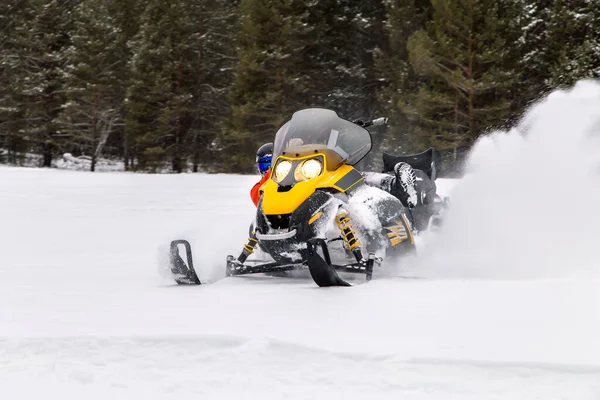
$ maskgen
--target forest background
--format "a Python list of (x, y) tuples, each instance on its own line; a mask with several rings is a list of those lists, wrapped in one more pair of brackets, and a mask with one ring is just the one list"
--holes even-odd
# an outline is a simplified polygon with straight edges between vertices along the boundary
[(365, 120), (386, 115), (389, 119), (388, 127), (372, 129), (374, 149), (362, 163), (363, 168), (377, 169), (383, 151), (400, 154), (420, 152), (433, 145), (444, 154), (444, 176), (460, 174), (460, 165), (474, 140), (491, 130), (513, 126), (529, 105), (552, 90), (600, 73), (600, 0), (118, 0), (3, 0), (0, 4), (0, 163), (51, 167), (65, 153), (89, 159), (89, 168), (94, 171), (100, 158), (120, 160), (125, 170), (145, 172), (255, 172), (254, 155), (259, 145), (272, 140), (276, 131), (296, 110), (309, 107), (333, 108), (342, 118)]

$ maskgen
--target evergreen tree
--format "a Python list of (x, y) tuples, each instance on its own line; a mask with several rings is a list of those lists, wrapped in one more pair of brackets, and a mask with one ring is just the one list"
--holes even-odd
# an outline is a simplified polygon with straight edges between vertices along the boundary
[(192, 87), (194, 95), (191, 115), (192, 119), (187, 137), (187, 148), (190, 153), (193, 171), (197, 172), (201, 164), (206, 167), (220, 161), (227, 165), (227, 158), (220, 159), (217, 155), (216, 139), (223, 128), (230, 113), (229, 94), (233, 78), (233, 69), (236, 63), (236, 52), (235, 47), (236, 33), (239, 28), (236, 5), (227, 0), (196, 0), (189, 3), (189, 13), (196, 25), (196, 31), (190, 39), (195, 45), (194, 51), (197, 62)]
[(399, 100), (417, 92), (420, 83), (424, 82), (427, 78), (417, 75), (410, 65), (407, 45), (409, 37), (414, 33), (422, 29), (430, 18), (430, 11), (431, 7), (430, 0), (394, 0), (389, 2), (387, 6), (388, 12), (387, 22), (388, 42), (386, 46), (382, 48), (378, 55), (376, 64), (377, 74), (386, 84), (378, 93), (378, 99), (389, 118), (389, 132), (381, 150), (396, 152), (405, 152), (415, 150), (410, 139), (411, 124), (408, 119), (398, 106)]
[(187, 168), (187, 163), (191, 160), (193, 171), (197, 171), (201, 164), (206, 165), (215, 161), (215, 139), (222, 127), (229, 111), (228, 96), (232, 78), (232, 71), (235, 61), (234, 31), (237, 27), (235, 5), (225, 0), (195, 0), (171, 2), (150, 1), (144, 11), (139, 32), (129, 43), (135, 54), (130, 65), (132, 73), (128, 91), (127, 105), (127, 152), (137, 155), (140, 169), (169, 159), (173, 170), (179, 172)]
[(514, 91), (512, 111), (516, 116), (520, 116), (523, 110), (532, 102), (548, 93), (552, 88), (548, 79), (553, 60), (549, 52), (549, 33), (548, 28), (551, 17), (551, 7), (555, 0), (516, 0), (507, 3), (514, 9), (510, 17), (515, 27), (521, 31), (520, 36), (510, 43), (517, 48), (520, 55), (517, 66), (519, 80)]
[[(132, 40), (139, 32), (141, 20), (141, 16), (147, 5), (150, 0), (120, 0), (106, 3), (110, 16), (116, 23), (117, 27), (118, 37), (116, 46), (118, 54), (122, 54), (122, 63), (118, 73), (118, 82), (123, 84), (119, 92), (121, 97), (120, 118), (123, 121), (125, 117), (125, 106), (126, 90), (132, 77), (132, 73), (130, 61), (133, 57), (135, 49), (131, 46)], [(114, 127), (114, 134), (109, 137), (106, 145), (114, 150), (123, 157), (125, 165), (125, 169), (128, 170), (132, 168), (134, 155), (132, 150), (133, 142), (133, 134), (127, 134), (126, 124), (122, 124)]]
[(62, 111), (62, 107), (66, 100), (65, 95), (65, 69), (68, 62), (64, 49), (70, 45), (70, 33), (72, 29), (72, 16), (73, 2), (58, 0), (50, 0), (45, 3), (38, 12), (31, 24), (32, 40), (27, 55), (31, 58), (24, 72), (28, 74), (22, 89), (22, 93), (26, 107), (25, 117), (27, 124), (22, 131), (27, 139), (35, 142), (42, 156), (42, 166), (50, 168), (54, 156), (63, 150), (67, 139), (65, 133), (61, 131), (58, 119)]
[(70, 45), (70, 32), (72, 28), (72, 12), (73, 5), (71, 1), (51, 0), (46, 2), (36, 10), (36, 15), (28, 26), (29, 32), (27, 46), (20, 55), (27, 60), (21, 73), (22, 80), (19, 88), (25, 123), (20, 132), (25, 140), (35, 143), (38, 150), (42, 156), (41, 166), (50, 167), (54, 156), (63, 149), (66, 141), (65, 134), (61, 132), (58, 120), (65, 102), (65, 68), (68, 62), (64, 49)]
[(29, 49), (34, 39), (32, 28), (33, 21), (39, 8), (38, 2), (12, 0), (0, 3), (0, 53), (0, 149), (6, 149), (6, 157), (4, 161), (16, 164), (22, 162), (24, 153), (30, 151), (33, 143), (27, 140), (22, 131), (27, 125), (25, 114), (27, 107), (23, 94), (24, 87), (28, 78), (28, 69), (33, 60), (34, 53)]
[(589, 77), (594, 70), (600, 67), (599, 57), (600, 43), (598, 26), (600, 26), (600, 5), (597, 1), (575, 0), (515, 0), (522, 10), (517, 16), (521, 21), (523, 36), (515, 43), (521, 47), (522, 53), (518, 66), (520, 81), (515, 93), (518, 93), (513, 102), (516, 115), (520, 115), (522, 110), (533, 101), (545, 95), (558, 86), (572, 84), (579, 79)]
[(510, 108), (510, 90), (515, 82), (515, 53), (506, 33), (509, 28), (505, 20), (500, 20), (498, 2), (491, 0), (460, 0), (453, 2), (441, 0), (432, 0), (432, 20), (425, 29), (417, 32), (410, 37), (408, 45), (410, 61), (414, 70), (428, 79), (429, 84), (420, 86), (417, 95), (401, 96), (401, 107), (408, 117), (418, 124), (413, 139), (422, 146), (432, 145), (442, 149), (454, 149), (471, 144), (485, 129), (504, 124), (507, 120)]
[(189, 126), (191, 101), (193, 94), (188, 83), (195, 72), (195, 59), (191, 41), (194, 31), (194, 25), (182, 0), (166, 2), (159, 0), (151, 0), (145, 9), (141, 19), (140, 31), (132, 41), (131, 45), (134, 50), (134, 55), (131, 62), (132, 78), (128, 89), (126, 122), (133, 139), (135, 150), (139, 158), (139, 168), (158, 167), (163, 161), (170, 160), (172, 169), (177, 172), (183, 172), (185, 157), (185, 136)]
[(71, 38), (72, 44), (66, 51), (69, 62), (67, 70), (66, 83), (68, 101), (64, 107), (64, 111), (60, 119), (65, 131), (71, 135), (70, 145), (78, 153), (88, 153), (91, 157), (91, 171), (95, 170), (96, 163), (109, 137), (120, 122), (121, 92), (124, 84), (119, 73), (124, 64), (118, 43), (119, 31), (115, 21), (109, 14), (104, 0), (87, 0), (77, 5), (74, 10), (74, 26)]
[(600, 2), (585, 0), (555, 0), (551, 10), (550, 25), (548, 29), (549, 43), (548, 56), (552, 60), (549, 72), (549, 82), (552, 87), (572, 84), (581, 79), (590, 77), (592, 72), (600, 69)]
[(63, 51), (69, 43), (69, 34), (71, 27), (70, 11), (72, 7), (71, 3), (65, 1), (26, 0), (5, 2), (1, 6), (3, 34), (1, 42), (2, 64), (0, 68), (3, 83), (0, 98), (0, 130), (5, 132), (5, 143), (9, 148), (9, 162), (20, 162), (16, 153), (33, 152), (42, 154), (40, 166), (50, 166), (54, 155), (59, 151), (65, 139), (59, 129), (57, 122), (64, 99), (64, 69), (66, 62)]
[(345, 118), (370, 117), (379, 110), (376, 94), (381, 83), (375, 72), (375, 53), (386, 44), (387, 35), (385, 28), (386, 9), (383, 1), (356, 2), (340, 0), (320, 0), (308, 9), (308, 22), (314, 29), (305, 49), (306, 56), (301, 68), (306, 70), (311, 83), (308, 103), (327, 105), (334, 109)]

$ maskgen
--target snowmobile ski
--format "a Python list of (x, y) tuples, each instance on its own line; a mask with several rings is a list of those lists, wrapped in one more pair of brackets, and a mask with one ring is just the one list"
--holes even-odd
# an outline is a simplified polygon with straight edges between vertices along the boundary
[[(310, 273), (315, 283), (320, 287), (341, 286), (350, 286), (352, 285), (340, 278), (337, 272), (332, 265), (326, 243), (323, 239), (313, 238), (307, 242), (308, 255), (307, 262)], [(319, 254), (318, 249), (323, 253), (323, 257)]]
[[(184, 285), (200, 285), (201, 283), (197, 275), (193, 265), (191, 247), (188, 241), (184, 240), (175, 240), (171, 242), (170, 249), (170, 265), (173, 276), (177, 284)], [(187, 263), (183, 260), (179, 253), (179, 245), (183, 245), (185, 248)]]

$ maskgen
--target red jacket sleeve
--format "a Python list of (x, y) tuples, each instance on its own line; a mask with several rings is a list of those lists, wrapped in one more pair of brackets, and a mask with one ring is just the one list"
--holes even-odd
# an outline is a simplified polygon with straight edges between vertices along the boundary
[(269, 170), (261, 179), (260, 181), (255, 184), (252, 188), (250, 192), (250, 196), (255, 206), (258, 206), (258, 203), (260, 199), (260, 187), (269, 179), (271, 175), (271, 171)]

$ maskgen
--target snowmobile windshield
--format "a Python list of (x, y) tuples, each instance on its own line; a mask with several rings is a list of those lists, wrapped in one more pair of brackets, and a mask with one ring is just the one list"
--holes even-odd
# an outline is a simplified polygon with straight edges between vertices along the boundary
[(281, 155), (289, 155), (314, 148), (316, 150), (326, 148), (337, 153), (346, 164), (355, 165), (370, 151), (372, 145), (370, 133), (365, 129), (347, 120), (340, 118), (335, 111), (326, 109), (313, 108), (297, 111), (288, 122), (283, 125), (276, 134), (274, 144), (274, 159)]

